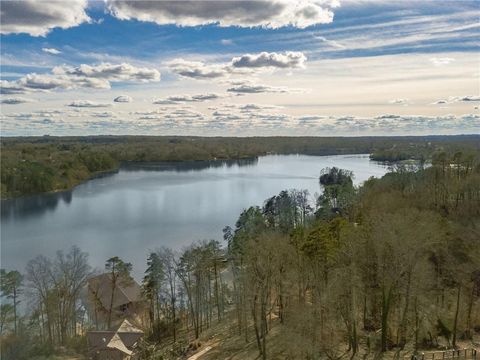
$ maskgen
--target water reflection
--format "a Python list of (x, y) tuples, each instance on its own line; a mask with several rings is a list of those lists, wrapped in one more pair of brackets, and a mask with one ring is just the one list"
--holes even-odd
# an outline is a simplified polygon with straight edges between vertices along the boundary
[[(54, 211), (60, 203), (70, 204), (73, 198), (72, 193), (74, 190), (42, 194), (3, 200), (1, 202), (0, 211), (2, 220), (7, 220), (10, 218), (25, 218), (31, 216), (38, 216), (50, 211)], [(258, 162), (258, 158), (247, 158), (249, 159), (231, 160), (190, 161), (180, 162), (125, 162), (121, 164), (120, 170), (128, 172), (143, 171), (167, 171), (182, 172), (199, 171), (211, 168), (221, 168), (223, 167), (230, 168), (234, 166), (244, 167), (249, 166), (255, 166)], [(105, 173), (99, 174), (93, 179), (101, 179), (111, 177), (119, 172), (113, 171)]]
[(3, 200), (1, 202), (1, 219), (6, 220), (10, 218), (37, 216), (49, 211), (54, 211), (61, 202), (65, 203), (67, 205), (71, 203), (72, 199), (72, 190), (69, 191), (50, 193)]
[(123, 171), (136, 171), (140, 170), (145, 171), (170, 171), (181, 172), (198, 171), (210, 168), (220, 168), (225, 167), (230, 168), (234, 166), (244, 167), (247, 166), (255, 166), (258, 162), (258, 158), (246, 158), (248, 159), (230, 160), (217, 160), (197, 161), (169, 162), (165, 161), (161, 162), (123, 162), (119, 168)]

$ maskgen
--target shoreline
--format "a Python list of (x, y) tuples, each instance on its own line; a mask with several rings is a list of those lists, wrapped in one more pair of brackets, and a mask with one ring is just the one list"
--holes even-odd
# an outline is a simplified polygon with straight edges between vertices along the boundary
[[(359, 155), (371, 156), (371, 153), (343, 153), (333, 152), (330, 154), (320, 154), (322, 155), (299, 153), (292, 153), (288, 154), (272, 153), (263, 154), (256, 156), (243, 157), (237, 158), (222, 159), (214, 158), (216, 159), (193, 160), (171, 160), (149, 161), (118, 161), (116, 168), (93, 173), (87, 178), (78, 182), (67, 188), (63, 189), (56, 189), (44, 192), (22, 194), (4, 197), (0, 199), (1, 202), (11, 200), (51, 194), (58, 194), (74, 190), (78, 186), (87, 182), (104, 176), (113, 175), (119, 172), (123, 166), (128, 167), (129, 165), (133, 168), (136, 166), (146, 166), (151, 165), (153, 170), (155, 165), (169, 165), (177, 163), (188, 164), (193, 164), (221, 162), (228, 162), (256, 160), (260, 157), (274, 155), (286, 155), (325, 156)], [(371, 159), (369, 160), (378, 162), (379, 161)]]

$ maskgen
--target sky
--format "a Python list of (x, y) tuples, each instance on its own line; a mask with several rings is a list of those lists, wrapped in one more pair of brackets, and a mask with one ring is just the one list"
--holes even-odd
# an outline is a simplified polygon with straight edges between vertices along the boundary
[(1, 64), (1, 136), (130, 134), (137, 135), (262, 136), (278, 135), (342, 136), (455, 134), (480, 134), (480, 1), (375, 0), (139, 1), (101, 1), (71, 0), (67, 1), (30, 0), (16, 1), (0, 0)]

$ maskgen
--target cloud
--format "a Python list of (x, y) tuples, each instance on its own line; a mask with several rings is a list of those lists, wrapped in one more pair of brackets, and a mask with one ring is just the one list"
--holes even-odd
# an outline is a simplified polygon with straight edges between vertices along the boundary
[(480, 96), (468, 95), (470, 96), (457, 97), (453, 97), (454, 101), (463, 102), (480, 101)]
[(400, 119), (401, 117), (400, 115), (390, 114), (382, 114), (384, 115), (380, 115), (376, 117), (374, 118), (376, 119)]
[(276, 109), (280, 109), (283, 107), (272, 105), (263, 105), (248, 103), (250, 104), (239, 105), (238, 108), (242, 113), (256, 112), (260, 111)]
[(66, 105), (70, 107), (81, 108), (94, 108), (105, 107), (109, 107), (112, 105), (108, 103), (100, 103), (92, 101), (86, 100), (74, 100), (76, 101), (72, 101), (70, 104)]
[(453, 130), (458, 131), (478, 131), (480, 128), (480, 116), (472, 114), (457, 116), (453, 115), (437, 116), (407, 115), (385, 114), (373, 118), (367, 117), (359, 117), (350, 115), (344, 116), (331, 116), (327, 117), (321, 116), (315, 117), (314, 115), (297, 117), (298, 125), (297, 131), (304, 128), (310, 131), (327, 131), (333, 134), (353, 134), (357, 133), (372, 134), (390, 134), (394, 132), (397, 134), (431, 134), (432, 132), (441, 133), (448, 133)]
[(131, 97), (127, 95), (121, 95), (117, 97), (112, 101), (116, 102), (121, 103), (129, 103), (133, 101), (132, 97)]
[(159, 81), (161, 76), (159, 71), (153, 68), (139, 67), (126, 63), (117, 64), (101, 63), (102, 64), (92, 66), (85, 64), (75, 67), (63, 65), (63, 66), (54, 67), (52, 71), (54, 74), (103, 79), (111, 81), (137, 81), (142, 82)]
[(19, 94), (38, 91), (66, 90), (82, 88), (109, 89), (111, 86), (110, 82), (117, 82), (121, 81), (130, 82), (141, 82), (160, 81), (160, 72), (152, 68), (141, 68), (125, 63), (114, 65), (106, 63), (92, 66), (83, 64), (77, 67), (67, 66), (62, 66), (54, 67), (51, 74), (29, 74), (17, 80), (11, 81), (3, 80), (0, 82), (2, 94)]
[(247, 81), (232, 81), (233, 86), (227, 89), (227, 91), (238, 94), (259, 93), (294, 93), (303, 92), (303, 89), (297, 89), (285, 87), (276, 87), (262, 84), (258, 84), (253, 82)]
[(397, 98), (398, 99), (393, 99), (388, 102), (390, 104), (395, 105), (399, 105), (408, 106), (409, 104), (409, 99)]
[(207, 93), (209, 94), (205, 94), (193, 95), (192, 97), (193, 101), (205, 101), (217, 99), (221, 97), (220, 95), (213, 93)]
[(338, 5), (338, 1), (318, 0), (304, 0), (300, 1), (284, 0), (236, 0), (214, 1), (141, 1), (107, 0), (107, 8), (112, 15), (122, 20), (129, 20), (134, 19), (147, 22), (153, 22), (161, 25), (172, 24), (179, 26), (195, 26), (211, 24), (216, 24), (223, 27), (233, 26), (244, 27), (261, 27), (274, 29), (287, 26), (303, 28), (313, 25), (331, 23), (334, 15), (332, 9)]
[(99, 118), (111, 118), (115, 116), (116, 115), (112, 112), (110, 111), (107, 111), (103, 112), (94, 112), (90, 114), (92, 117)]
[(208, 94), (186, 95), (176, 95), (170, 96), (164, 99), (154, 99), (153, 102), (155, 104), (169, 105), (170, 104), (179, 104), (187, 102), (202, 102), (221, 98), (221, 96), (217, 94), (213, 93), (206, 93)]
[(480, 96), (474, 95), (467, 95), (465, 96), (451, 96), (447, 99), (449, 100), (443, 99), (437, 100), (432, 104), (437, 105), (448, 104), (460, 102), (479, 102), (480, 100)]
[(239, 73), (243, 74), (248, 73), (255, 73), (260, 70), (285, 69), (303, 68), (307, 58), (302, 52), (287, 51), (283, 53), (271, 52), (262, 52), (255, 54), (246, 54), (233, 58), (229, 63), (223, 63), (207, 64), (201, 61), (189, 61), (181, 58), (168, 61), (166, 64), (171, 71), (183, 77), (198, 79), (209, 79), (222, 78)]
[(223, 39), (219, 42), (223, 45), (228, 46), (228, 45), (232, 45), (235, 43), (230, 39)]
[(339, 49), (345, 49), (346, 47), (338, 42), (334, 40), (330, 40), (322, 36), (314, 36), (315, 39), (319, 40), (324, 43), (334, 48)]
[(240, 85), (236, 85), (227, 89), (228, 92), (239, 93), (243, 93), (241, 94), (248, 93), (283, 93), (288, 92), (284, 89), (286, 88), (278, 87), (274, 87), (266, 85), (256, 84), (242, 84)]
[(85, 88), (107, 89), (110, 88), (110, 83), (103, 79), (92, 79), (85, 77), (62, 76), (50, 74), (40, 74), (32, 73), (14, 81), (10, 81), (2, 80), (0, 83), (1, 88), (0, 89), (2, 94), (20, 94), (32, 92), (47, 91), (63, 89), (66, 90), (70, 89)]
[(42, 48), (42, 51), (50, 54), (57, 55), (61, 53), (62, 52), (54, 48)]
[(109, 132), (134, 133), (143, 134), (147, 131), (153, 134), (165, 134), (165, 130), (169, 130), (173, 134), (194, 129), (199, 133), (212, 134), (212, 130), (220, 130), (219, 135), (226, 133), (244, 135), (246, 131), (253, 135), (281, 134), (290, 135), (342, 135), (363, 134), (367, 135), (410, 134), (446, 134), (454, 132), (461, 133), (477, 133), (480, 129), (480, 115), (469, 113), (461, 115), (449, 115), (437, 116), (388, 114), (375, 117), (359, 117), (351, 115), (337, 116), (324, 116), (313, 113), (294, 116), (285, 113), (277, 105), (221, 103), (209, 109), (210, 113), (202, 113), (183, 105), (175, 107), (162, 107), (152, 110), (128, 112), (128, 118), (124, 117), (125, 112), (105, 111), (110, 109), (67, 108), (18, 113), (1, 114), (2, 130), (13, 133), (23, 131), (27, 128), (33, 131), (38, 130), (38, 134), (44, 134), (47, 128), (49, 132), (56, 133), (65, 130), (67, 134), (74, 130), (85, 130), (88, 134), (91, 130), (102, 129), (102, 133)]
[(437, 57), (434, 57), (429, 59), (432, 63), (432, 64), (436, 66), (440, 66), (447, 65), (456, 60), (453, 58), (445, 57), (441, 58)]
[(20, 97), (13, 97), (9, 98), (5, 98), (0, 100), (0, 102), (1, 104), (14, 105), (25, 103), (32, 102), (33, 100)]
[(304, 123), (315, 122), (315, 121), (327, 119), (329, 117), (314, 115), (306, 115), (298, 117), (299, 122)]
[(188, 61), (180, 58), (167, 62), (167, 66), (175, 73), (183, 77), (198, 79), (207, 79), (220, 78), (225, 76), (229, 73), (224, 65), (208, 65), (203, 62), (197, 61)]
[(173, 108), (166, 107), (152, 111), (141, 111), (133, 112), (132, 115), (136, 115), (138, 120), (161, 120), (164, 124), (169, 123), (173, 126), (177, 127), (178, 126), (188, 124), (192, 124), (194, 120), (196, 123), (204, 118), (204, 116), (202, 113), (194, 111), (188, 108)]
[(51, 1), (22, 0), (24, 1), (1, 1), (1, 14), (0, 21), (2, 25), (1, 30), (1, 34), (20, 33), (26, 33), (32, 36), (44, 36), (55, 28), (60, 28), (65, 29), (76, 26), (91, 20), (85, 11), (88, 5), (88, 0), (69, 0), (67, 5), (64, 1), (57, 0)]
[(212, 111), (211, 116), (210, 123), (206, 125), (209, 129), (213, 128), (248, 129), (254, 129), (258, 130), (275, 127), (284, 126), (289, 126), (288, 121), (291, 117), (280, 112), (281, 107), (273, 105), (268, 105), (251, 103), (243, 104), (224, 103), (219, 105), (220, 106), (208, 109)]
[(301, 52), (288, 51), (284, 53), (268, 52), (263, 52), (256, 54), (246, 54), (242, 56), (233, 58), (231, 64), (232, 68), (260, 68), (264, 67), (279, 68), (303, 68), (307, 57)]

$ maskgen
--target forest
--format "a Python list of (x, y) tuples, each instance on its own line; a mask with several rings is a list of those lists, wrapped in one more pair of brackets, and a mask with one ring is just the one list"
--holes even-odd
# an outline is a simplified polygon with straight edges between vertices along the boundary
[(384, 161), (394, 161), (412, 159), (423, 161), (430, 159), (434, 152), (453, 152), (464, 146), (480, 149), (480, 135), (459, 135), (454, 136), (356, 137), (251, 137), (247, 138), (211, 137), (106, 136), (74, 137), (1, 137), (0, 142), (1, 172), (1, 197), (6, 198), (46, 192), (67, 190), (103, 172), (117, 171), (122, 162), (176, 161), (227, 160), (253, 158), (268, 154), (292, 154), (325, 155), (370, 153), (373, 160)]
[[(393, 164), (390, 172), (380, 179), (371, 178), (359, 187), (353, 186), (354, 173), (333, 167), (319, 170), (319, 181), (324, 191), (316, 200), (304, 189), (288, 189), (243, 211), (234, 225), (223, 228), (222, 240), (199, 240), (180, 252), (161, 246), (161, 233), (158, 240), (159, 248), (148, 255), (146, 272), (141, 285), (145, 315), (139, 324), (146, 333), (136, 350), (140, 359), (185, 359), (209, 343), (210, 350), (199, 359), (312, 359), (397, 358), (427, 351), (480, 346), (480, 151), (466, 146), (463, 151), (432, 153), (428, 167), (423, 162)], [(100, 322), (87, 315), (81, 292), (94, 272), (88, 261), (88, 254), (75, 247), (66, 253), (59, 251), (53, 259), (39, 256), (29, 262), (26, 269), (1, 269), (2, 309), (0, 323), (2, 359), (27, 359), (35, 355), (74, 354), (79, 358), (87, 352), (85, 330), (107, 328), (109, 324)], [(114, 281), (131, 281), (131, 265), (112, 254), (101, 271), (111, 275), (112, 287)]]

